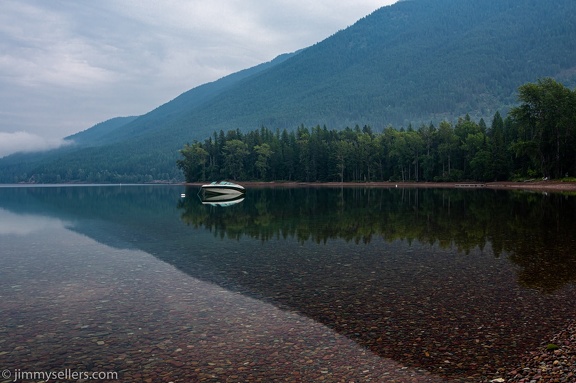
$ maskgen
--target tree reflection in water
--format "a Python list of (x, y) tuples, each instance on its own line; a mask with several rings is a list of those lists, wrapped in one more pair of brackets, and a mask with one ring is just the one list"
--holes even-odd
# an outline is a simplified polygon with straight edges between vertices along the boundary
[(576, 280), (576, 198), (560, 194), (532, 193), (514, 191), (441, 189), (333, 188), (319, 187), (314, 188), (256, 188), (248, 191), (246, 200), (236, 206), (221, 208), (202, 206), (198, 201), (193, 189), (187, 192), (188, 197), (180, 202), (179, 207), (183, 210), (181, 218), (187, 224), (208, 229), (217, 236), (238, 239), (244, 236), (265, 241), (275, 238), (295, 238), (301, 243), (308, 241), (324, 243), (331, 239), (342, 239), (348, 242), (368, 243), (378, 236), (389, 242), (399, 240), (434, 245), (444, 248), (456, 248), (459, 252), (467, 254), (474, 248), (485, 249), (489, 243), (495, 257), (507, 254), (510, 260), (519, 267), (518, 280), (521, 285), (550, 293)]

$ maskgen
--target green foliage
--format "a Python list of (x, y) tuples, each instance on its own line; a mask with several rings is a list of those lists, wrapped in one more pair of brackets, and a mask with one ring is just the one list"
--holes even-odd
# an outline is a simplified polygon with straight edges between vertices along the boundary
[(200, 144), (196, 142), (191, 147), (188, 143), (180, 152), (184, 159), (177, 161), (177, 165), (182, 171), (186, 179), (192, 179), (199, 177), (206, 178), (206, 165), (209, 154)]
[(517, 122), (520, 134), (513, 146), (517, 155), (523, 155), (530, 160), (530, 169), (537, 170), (543, 177), (560, 178), (569, 173), (574, 174), (576, 159), (575, 149), (576, 145), (576, 93), (550, 78), (546, 78), (535, 83), (528, 83), (519, 88), (519, 98), (523, 103), (511, 110), (511, 115)]
[(254, 151), (258, 154), (258, 158), (255, 164), (256, 169), (259, 171), (261, 178), (265, 179), (268, 171), (270, 167), (269, 162), (271, 157), (273, 153), (268, 143), (263, 143), (262, 145), (258, 145), (254, 146)]
[(247, 146), (245, 143), (238, 139), (233, 139), (226, 142), (223, 149), (225, 154), (224, 155), (225, 160), (224, 162), (227, 173), (229, 177), (235, 180), (243, 178), (244, 174), (244, 164), (249, 153)]
[[(468, 115), (459, 119), (455, 125), (443, 120), (437, 129), (432, 125), (423, 125), (418, 129), (396, 130), (389, 125), (381, 134), (374, 133), (370, 126), (347, 128), (341, 131), (318, 126), (310, 129), (302, 125), (295, 132), (279, 131), (273, 132), (265, 127), (243, 135), (239, 130), (214, 135), (215, 147), (211, 137), (202, 144), (197, 142), (191, 148), (188, 144), (181, 151), (184, 158), (177, 162), (188, 182), (205, 181), (211, 178), (231, 178), (237, 180), (276, 180), (362, 182), (394, 180), (401, 181), (494, 181), (530, 177), (558, 177), (567, 173), (576, 174), (576, 159), (573, 148), (576, 144), (576, 93), (550, 79), (545, 79), (536, 84), (526, 84), (520, 88), (520, 99), (523, 103), (511, 111), (512, 119), (504, 121), (499, 112), (495, 112), (490, 129), (482, 119), (477, 124)], [(207, 170), (206, 163), (210, 152), (213, 158)]]

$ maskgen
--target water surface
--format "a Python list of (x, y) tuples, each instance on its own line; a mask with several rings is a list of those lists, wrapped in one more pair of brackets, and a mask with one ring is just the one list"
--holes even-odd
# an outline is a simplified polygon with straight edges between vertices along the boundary
[(574, 197), (559, 194), (447, 189), (271, 188), (249, 189), (244, 200), (228, 207), (203, 205), (192, 187), (147, 186), (0, 187), (0, 237), (2, 266), (0, 284), (0, 368), (37, 370), (117, 371), (121, 381), (385, 381), (477, 381), (517, 367), (523, 353), (538, 348), (575, 317), (574, 299), (576, 210)]

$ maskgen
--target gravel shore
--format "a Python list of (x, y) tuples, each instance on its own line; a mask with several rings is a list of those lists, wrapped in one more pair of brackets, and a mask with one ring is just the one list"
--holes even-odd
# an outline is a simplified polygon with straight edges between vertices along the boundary
[(505, 376), (495, 378), (488, 381), (495, 383), (572, 383), (576, 382), (576, 320), (564, 330), (554, 336), (549, 343), (543, 344), (539, 350), (528, 353), (519, 368), (508, 372)]

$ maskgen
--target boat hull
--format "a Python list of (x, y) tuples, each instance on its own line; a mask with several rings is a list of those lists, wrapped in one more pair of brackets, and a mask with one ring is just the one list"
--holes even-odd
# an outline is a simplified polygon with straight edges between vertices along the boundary
[(241, 195), (245, 193), (245, 189), (241, 186), (236, 184), (228, 183), (212, 183), (214, 184), (201, 185), (201, 192), (205, 195), (210, 195), (214, 196), (215, 195), (236, 196)]
[(237, 189), (227, 188), (214, 187), (212, 188), (202, 188), (203, 193), (213, 195), (231, 195), (229, 196), (245, 194), (243, 193), (245, 192)]

